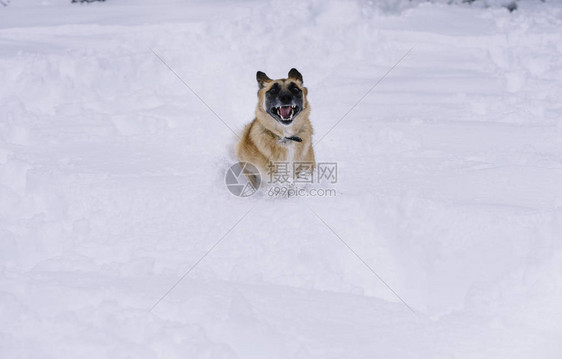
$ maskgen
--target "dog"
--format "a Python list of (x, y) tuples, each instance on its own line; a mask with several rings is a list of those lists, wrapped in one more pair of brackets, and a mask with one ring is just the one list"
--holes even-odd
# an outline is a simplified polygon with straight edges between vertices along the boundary
[[(258, 102), (255, 113), (255, 119), (245, 127), (237, 147), (237, 157), (240, 162), (248, 162), (254, 165), (264, 178), (266, 174), (275, 175), (275, 167), (271, 165), (276, 162), (288, 163), (289, 168), (293, 168), (293, 163), (308, 163), (307, 170), (298, 171), (292, 175), (300, 178), (310, 176), (315, 167), (315, 158), (312, 143), (313, 129), (309, 119), (311, 109), (307, 99), (308, 90), (303, 85), (303, 78), (300, 72), (294, 68), (289, 71), (287, 78), (274, 80), (270, 79), (264, 72), (258, 71), (256, 77), (259, 86), (258, 95)], [(248, 179), (256, 188), (257, 179), (255, 174), (245, 173)]]

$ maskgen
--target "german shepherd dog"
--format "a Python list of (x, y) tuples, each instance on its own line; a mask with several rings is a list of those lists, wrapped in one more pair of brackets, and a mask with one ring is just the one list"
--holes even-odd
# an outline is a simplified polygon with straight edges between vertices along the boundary
[[(307, 90), (303, 85), (303, 78), (300, 72), (293, 68), (288, 72), (288, 78), (272, 80), (263, 72), (257, 71), (256, 78), (259, 85), (258, 96), (258, 102), (255, 113), (255, 119), (246, 126), (237, 147), (237, 156), (240, 162), (248, 162), (257, 167), (263, 177), (267, 174), (271, 174), (275, 166), (270, 166), (274, 162), (288, 162), (289, 169), (293, 167), (293, 162), (305, 162), (310, 164), (308, 170), (313, 171), (315, 164), (315, 159), (312, 144), (313, 129), (309, 120), (310, 108), (307, 99)], [(255, 174), (246, 173), (249, 181), (256, 187), (257, 181)], [(313, 175), (304, 171), (293, 175), (303, 177)]]

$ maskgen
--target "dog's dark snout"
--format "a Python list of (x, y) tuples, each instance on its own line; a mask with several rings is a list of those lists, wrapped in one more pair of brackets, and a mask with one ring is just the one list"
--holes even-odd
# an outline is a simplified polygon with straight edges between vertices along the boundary
[(284, 104), (290, 104), (292, 101), (292, 96), (287, 94), (285, 94), (280, 96), (280, 101)]

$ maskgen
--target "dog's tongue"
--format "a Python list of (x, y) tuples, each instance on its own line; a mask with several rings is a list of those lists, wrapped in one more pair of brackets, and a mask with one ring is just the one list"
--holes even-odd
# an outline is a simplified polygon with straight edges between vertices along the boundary
[(280, 114), (283, 118), (287, 118), (290, 117), (292, 109), (291, 106), (282, 106), (280, 109)]

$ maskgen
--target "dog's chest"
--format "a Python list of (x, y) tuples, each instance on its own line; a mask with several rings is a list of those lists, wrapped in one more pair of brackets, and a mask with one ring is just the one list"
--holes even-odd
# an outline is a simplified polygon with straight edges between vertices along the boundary
[(289, 137), (294, 136), (294, 133), (288, 131), (284, 131), (283, 136), (284, 134), (285, 138), (282, 143), (285, 148), (286, 149), (285, 154), (286, 157), (284, 161), (287, 162), (294, 162), (295, 160), (296, 153), (297, 149), (297, 144), (295, 141), (288, 139)]
[(285, 144), (286, 150), (286, 155), (285, 162), (293, 162), (295, 158), (296, 148), (296, 144), (292, 142), (294, 141), (288, 141), (290, 142)]

